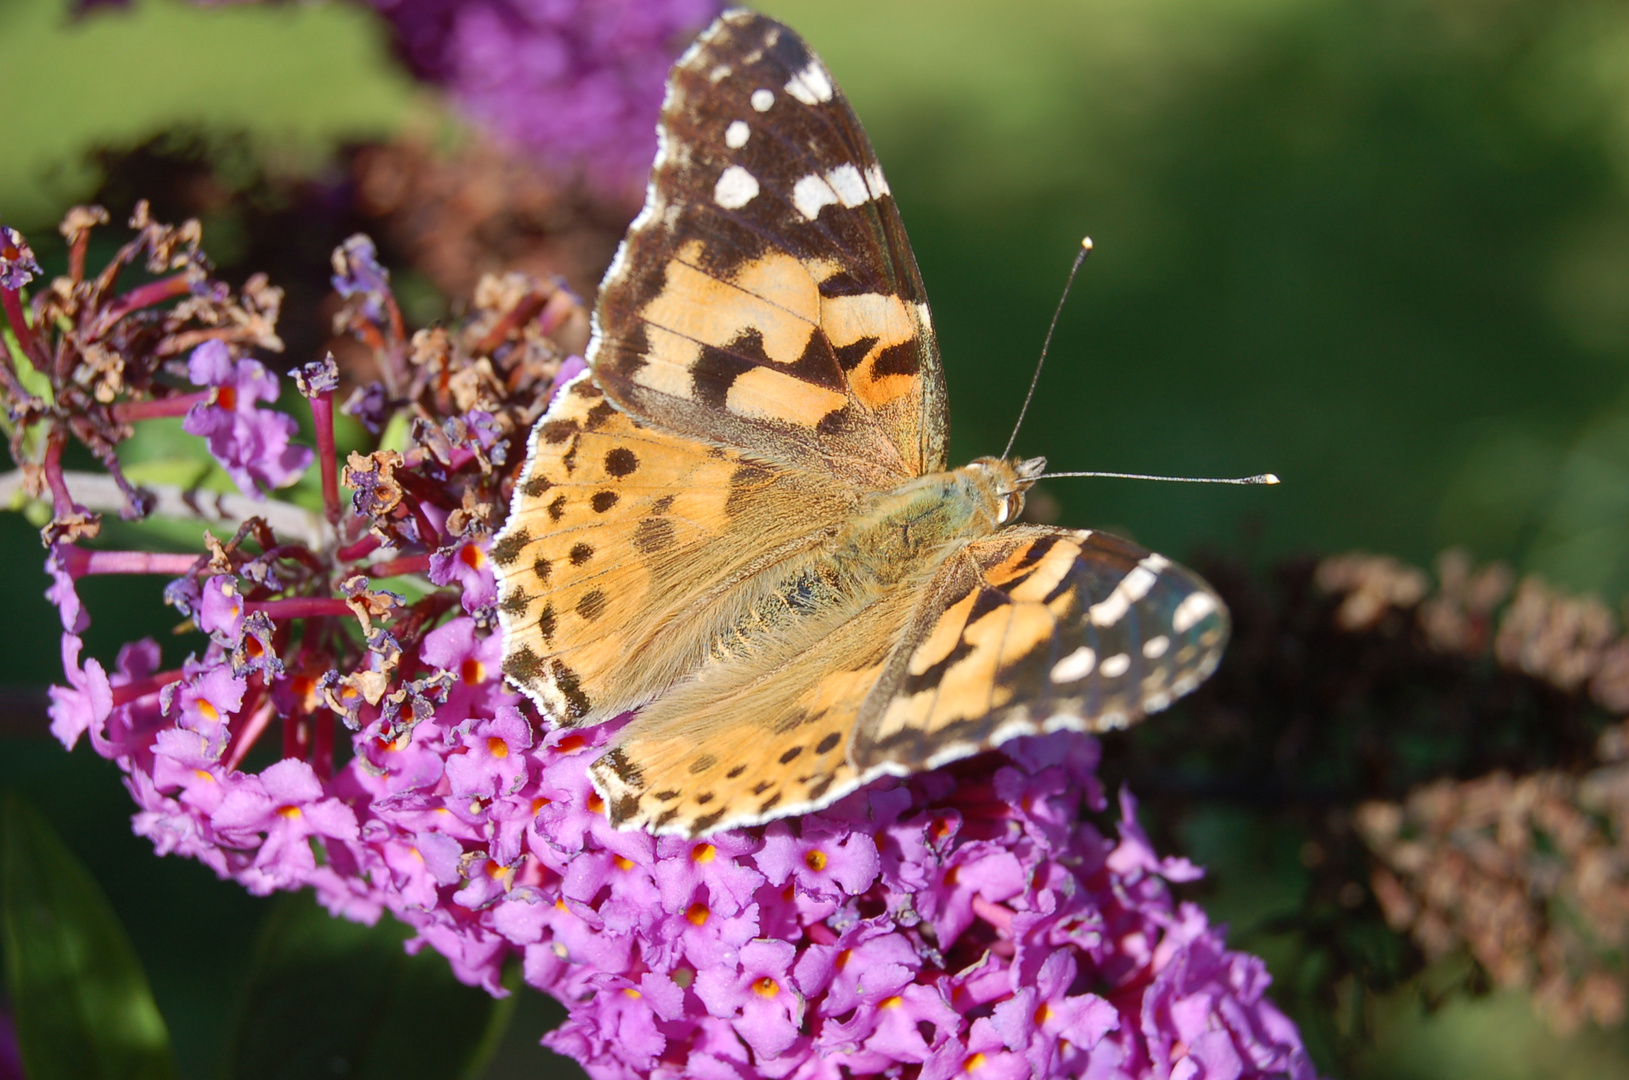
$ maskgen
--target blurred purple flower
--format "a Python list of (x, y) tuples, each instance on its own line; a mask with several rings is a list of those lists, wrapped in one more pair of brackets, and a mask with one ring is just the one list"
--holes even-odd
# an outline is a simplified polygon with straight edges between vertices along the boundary
[(418, 77), (443, 85), (467, 113), (507, 142), (559, 168), (583, 170), (594, 184), (629, 193), (638, 192), (654, 158), (656, 121), (668, 69), (681, 50), (724, 6), (717, 0), (369, 0), (392, 24), (400, 52)]

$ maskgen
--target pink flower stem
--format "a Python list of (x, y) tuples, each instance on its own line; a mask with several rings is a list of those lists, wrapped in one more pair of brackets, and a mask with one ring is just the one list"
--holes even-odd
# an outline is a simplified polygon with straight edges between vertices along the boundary
[(114, 419), (121, 423), (131, 423), (148, 419), (185, 416), (195, 404), (208, 402), (215, 391), (205, 390), (193, 393), (180, 394), (140, 401), (127, 401), (116, 404), (112, 410)]
[(275, 714), (274, 704), (268, 698), (250, 714), (247, 720), (234, 735), (223, 759), (224, 766), (230, 771), (235, 771), (269, 725)]
[(112, 704), (117, 707), (159, 692), (163, 687), (181, 680), (186, 673), (182, 670), (178, 669), (155, 675), (143, 680), (111, 688)]
[(67, 569), (76, 578), (93, 575), (156, 574), (170, 576), (178, 576), (188, 573), (198, 562), (198, 556), (184, 553), (159, 553), (136, 551), (91, 551), (74, 546), (66, 546), (64, 550)]
[(325, 391), (310, 399), (317, 445), (317, 457), (319, 462), (325, 515), (330, 524), (337, 527), (342, 511), (339, 496), (337, 450), (334, 429), (333, 391)]
[(809, 939), (817, 945), (827, 946), (835, 944), (839, 940), (837, 934), (823, 923), (817, 922), (809, 925), (805, 931)]
[(36, 340), (23, 312), (19, 290), (0, 288), (0, 304), (23, 352), (32, 362), (35, 358)]
[(347, 547), (340, 549), (336, 554), (337, 559), (343, 562), (353, 562), (365, 557), (382, 546), (382, 541), (378, 536), (369, 534)]
[(99, 322), (105, 327), (110, 327), (129, 313), (187, 294), (192, 286), (184, 273), (174, 275), (139, 286), (124, 294), (107, 307)]
[(263, 612), (272, 618), (304, 618), (328, 616), (345, 616), (351, 614), (351, 610), (342, 599), (311, 597), (298, 597), (276, 600), (245, 602), (245, 611), (249, 614)]
[(991, 902), (978, 895), (974, 895), (971, 900), (971, 908), (976, 915), (1002, 932), (1009, 932), (1014, 916), (1013, 910), (1002, 905)]
[(363, 572), (373, 578), (389, 577), (404, 574), (428, 572), (430, 565), (430, 554), (425, 553), (405, 556), (376, 563), (366, 568)]
[(312, 719), (310, 763), (319, 778), (326, 780), (332, 777), (334, 762), (335, 726), (333, 713), (325, 710), (317, 713)]
[(61, 517), (84, 512), (74, 501), (64, 479), (61, 458), (66, 442), (66, 435), (59, 429), (55, 429), (48, 437), (42, 469), (52, 495), (54, 514)]

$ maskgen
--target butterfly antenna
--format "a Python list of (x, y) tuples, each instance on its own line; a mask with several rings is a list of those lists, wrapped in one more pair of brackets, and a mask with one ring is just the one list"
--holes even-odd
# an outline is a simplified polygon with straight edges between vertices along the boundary
[(1009, 456), (1034, 394), (1055, 330), (1071, 288), (1079, 269), (1093, 248), (1093, 241), (1088, 236), (1082, 240), (1080, 249), (1077, 253), (1047, 332), (1042, 349), (1017, 421), (1007, 444), (1001, 455), (1002, 460)]
[(1275, 474), (1267, 473), (1245, 477), (1231, 478), (1207, 478), (1185, 477), (1094, 471), (1077, 471), (1073, 472), (1047, 473), (1035, 479), (1038, 480), (1075, 477), (1113, 478), (1175, 482), (1241, 485), (1278, 485), (1281, 481)]

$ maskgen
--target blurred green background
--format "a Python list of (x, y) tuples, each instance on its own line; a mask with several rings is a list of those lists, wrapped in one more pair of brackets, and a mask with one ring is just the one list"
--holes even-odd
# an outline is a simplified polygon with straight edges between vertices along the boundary
[[(906, 220), (934, 307), (951, 390), (955, 460), (998, 451), (1006, 440), (1075, 246), (1088, 233), (1097, 245), (1063, 320), (1019, 453), (1046, 453), (1055, 468), (1230, 475), (1272, 470), (1286, 481), (1279, 489), (1200, 488), (1115, 481), (1059, 481), (1049, 487), (1064, 522), (1113, 528), (1178, 556), (1206, 547), (1260, 564), (1288, 554), (1372, 549), (1421, 565), (1453, 543), (1617, 602), (1629, 585), (1629, 6), (1594, 0), (778, 0), (761, 6), (797, 27), (821, 52), (867, 124)], [(437, 106), (397, 70), (371, 12), (345, 4), (203, 9), (157, 0), (71, 24), (63, 0), (0, 0), (0, 218), (41, 233), (99, 181), (87, 150), (130, 145), (179, 126), (250, 135), (256, 152), (285, 170), (318, 170), (342, 141), (386, 137)], [(101, 877), (150, 970), (187, 1076), (205, 1076), (218, 1055), (262, 904), (189, 862), (154, 859), (126, 828), (129, 805), (109, 764), (11, 731), (0, 745), (0, 783), (28, 791)], [(1616, 1030), (1557, 1041), (1515, 997), (1456, 1003), (1426, 1018), (1406, 992), (1376, 1006), (1376, 1032), (1354, 1076), (1629, 1076), (1629, 1037)], [(32, 528), (13, 514), (0, 517), (0, 548), (13, 570), (0, 597), (0, 678), (18, 702), (60, 669)], [(1196, 841), (1195, 856), (1217, 866), (1216, 918), (1248, 917), (1267, 887), (1237, 850)], [(90, 589), (93, 654), (107, 660), (130, 626)], [(493, 1075), (526, 1075), (544, 1056), (513, 1036)], [(536, 1031), (547, 1010), (532, 1002), (516, 1027)]]

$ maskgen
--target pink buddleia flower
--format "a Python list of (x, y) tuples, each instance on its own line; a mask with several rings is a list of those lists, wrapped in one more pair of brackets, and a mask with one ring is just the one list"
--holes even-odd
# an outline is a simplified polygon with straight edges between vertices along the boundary
[(188, 363), (188, 374), (194, 385), (217, 388), (214, 401), (195, 404), (182, 423), (187, 433), (206, 437), (211, 453), (245, 494), (258, 497), (266, 491), (291, 485), (314, 459), (311, 449), (291, 444), (299, 426), (286, 414), (257, 407), (260, 402), (276, 402), (279, 393), (277, 377), (252, 358), (234, 359), (225, 344), (213, 339), (195, 348)]

